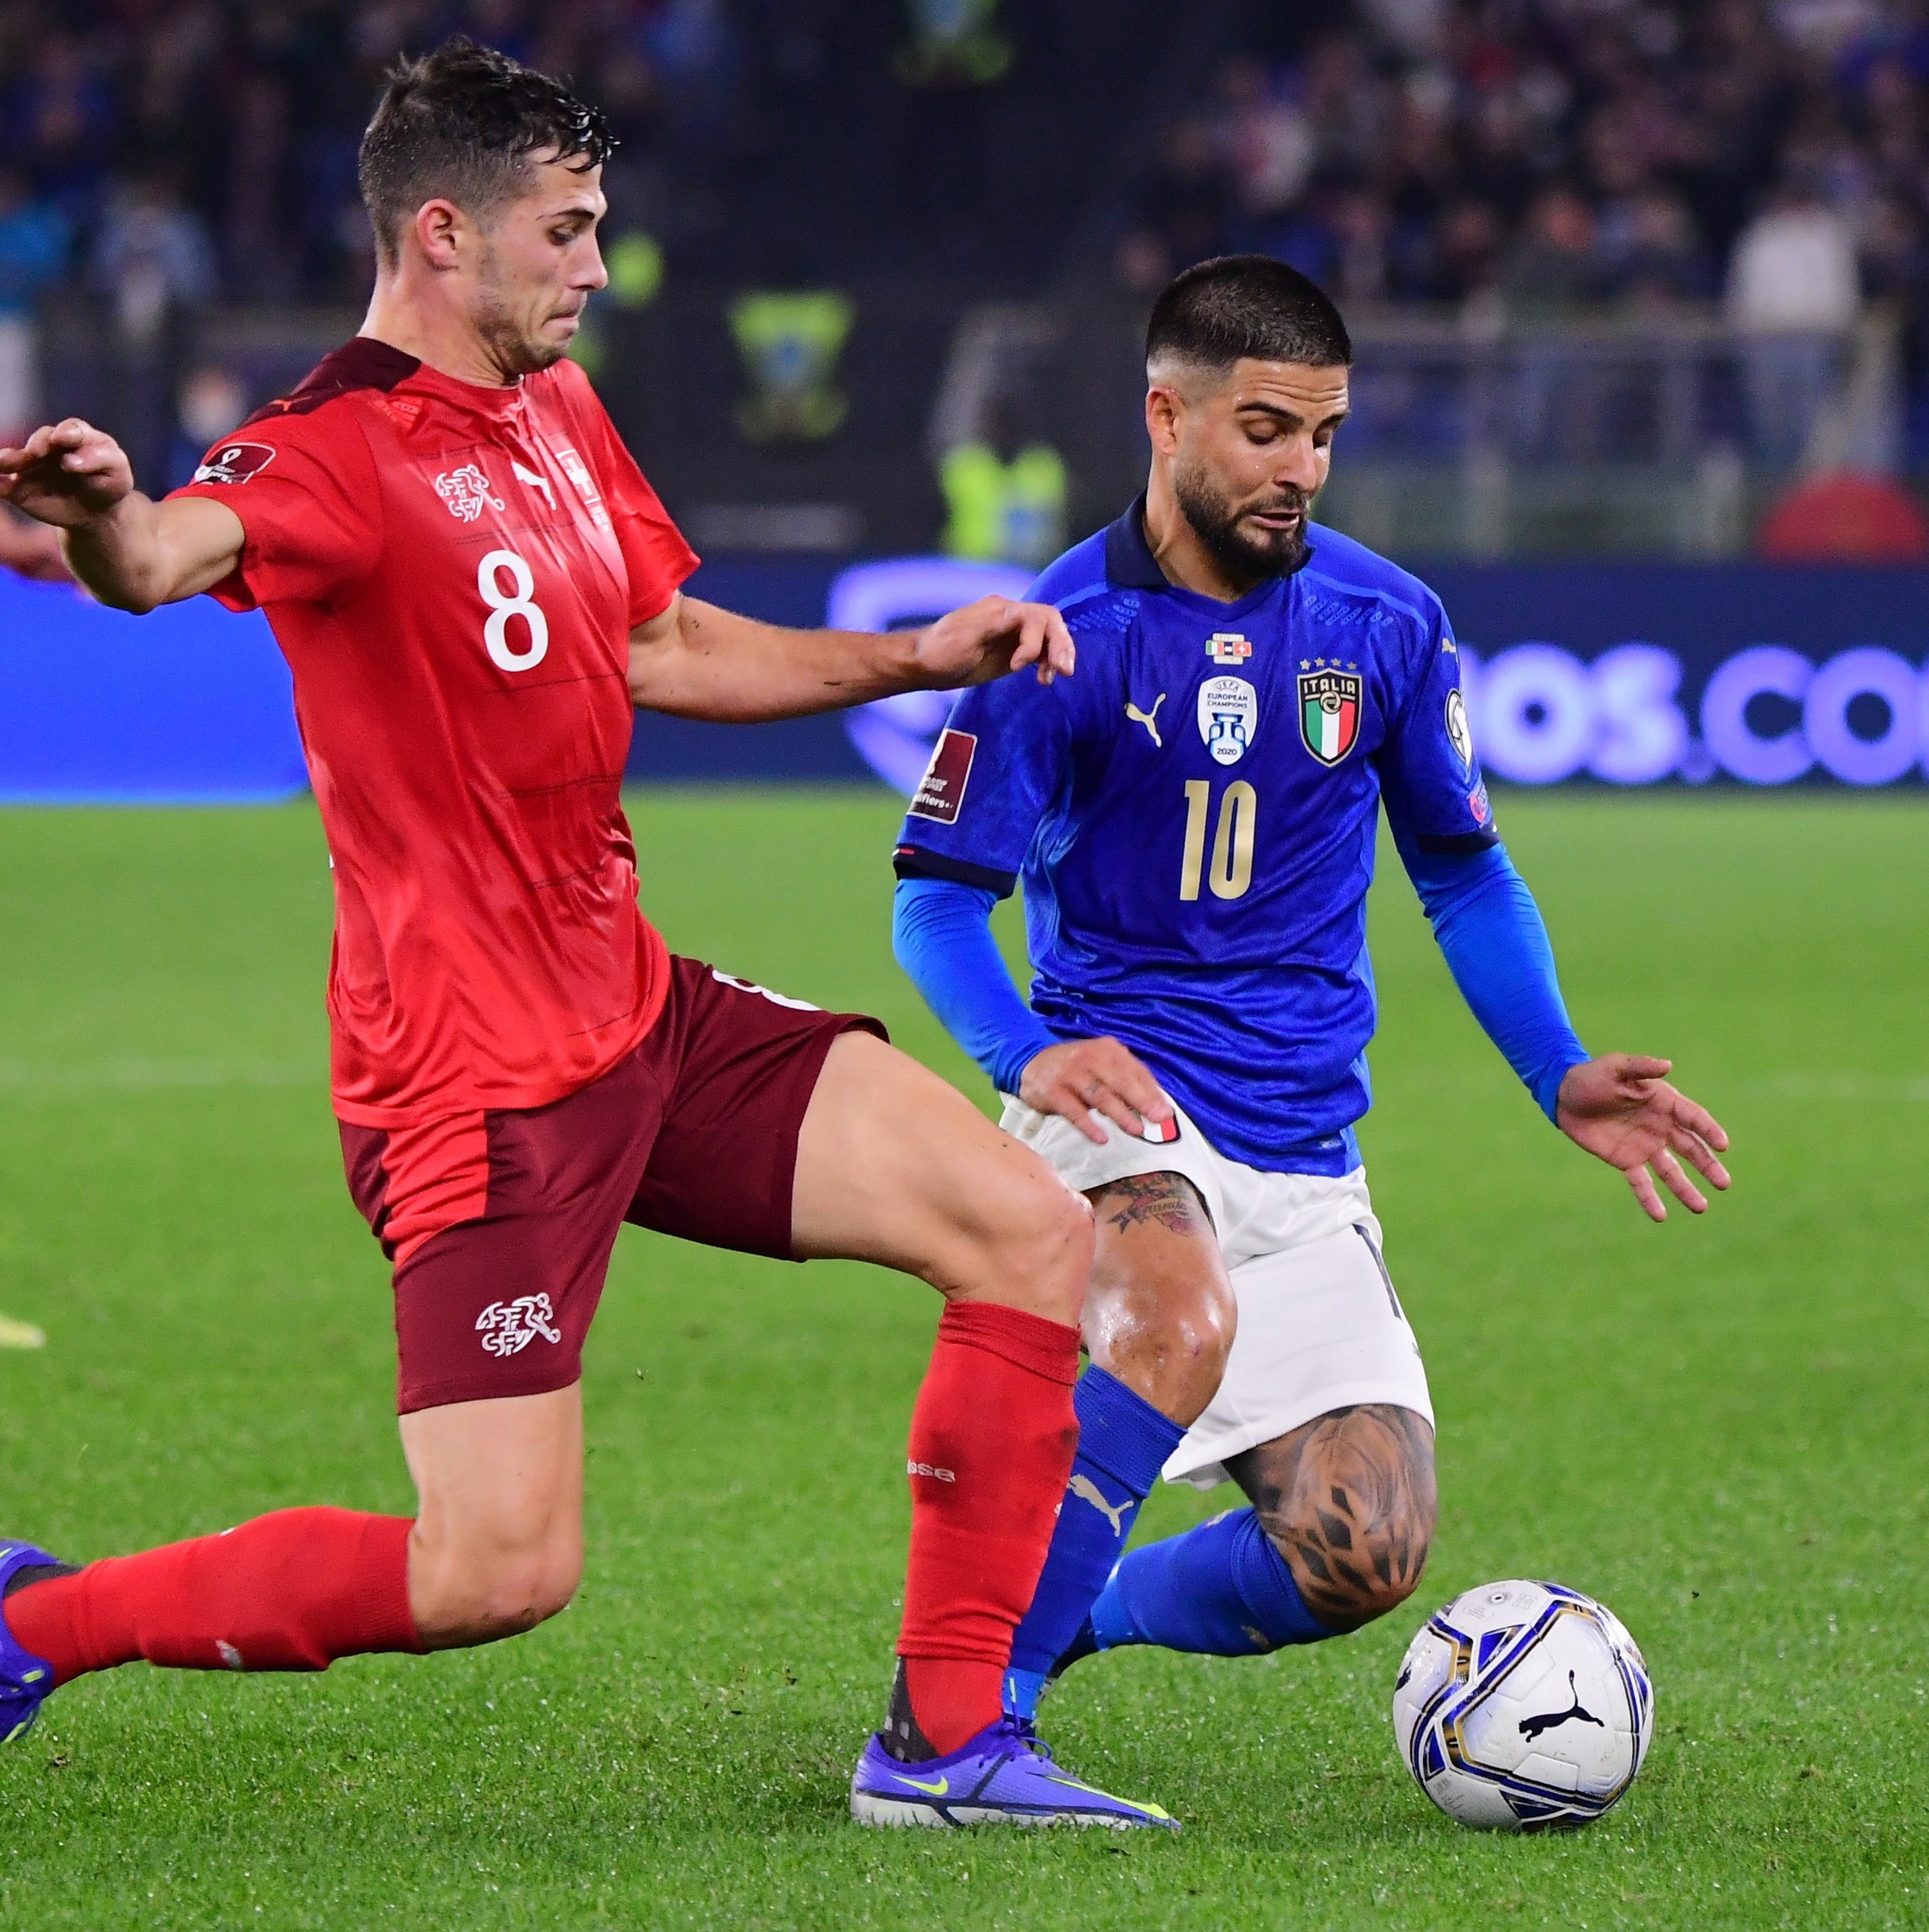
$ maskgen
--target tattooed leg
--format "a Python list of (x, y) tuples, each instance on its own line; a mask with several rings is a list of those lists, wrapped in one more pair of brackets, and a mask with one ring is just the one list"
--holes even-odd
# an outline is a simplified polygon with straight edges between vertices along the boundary
[(1097, 1250), (1084, 1312), (1084, 1334), (1091, 1360), (1173, 1421), (1189, 1427), (1210, 1402), (1222, 1375), (1236, 1324), (1234, 1295), (1209, 1215), (1193, 1184), (1178, 1174), (1160, 1172), (1124, 1178), (1089, 1192), (1097, 1223)]
[(1335, 1633), (1354, 1630), (1390, 1610), (1411, 1594), (1421, 1576), (1437, 1515), (1432, 1430), (1420, 1415), (1396, 1405), (1370, 1404), (1335, 1410), (1276, 1440), (1227, 1460), (1226, 1468), (1253, 1504), (1268, 1537), (1288, 1565), (1306, 1606)]

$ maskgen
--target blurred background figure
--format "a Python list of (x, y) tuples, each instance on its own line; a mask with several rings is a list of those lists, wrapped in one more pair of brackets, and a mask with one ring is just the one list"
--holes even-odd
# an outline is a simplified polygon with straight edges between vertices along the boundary
[(592, 305), (578, 353), (674, 507), (741, 544), (830, 530), (884, 552), (958, 542), (958, 493), (989, 499), (1022, 450), (933, 425), (987, 331), (1057, 343), (1036, 374), (1057, 413), (1034, 438), (1061, 467), (1064, 527), (1073, 534), (1115, 514), (1144, 458), (1129, 422), (1144, 307), (1172, 273), (1217, 252), (1254, 250), (1293, 263), (1341, 299), (1360, 338), (1348, 458), (1323, 512), (1378, 542), (1442, 553), (1732, 554), (1792, 484), (1842, 467), (1916, 492), (1929, 474), (1929, 36), (1911, 0), (1799, 7), (1758, 0), (1320, 0), (1318, 5), (1112, 0), (1099, 16), (1038, 0), (310, 0), (274, 6), (176, 0), (0, 1), (0, 418), (44, 406), (102, 419), (156, 483), (172, 472), (178, 399), (188, 371), (224, 368), (255, 398), (284, 390), (360, 313), (374, 268), (354, 158), (374, 89), (395, 56), (458, 30), (575, 76), (608, 112), (625, 144), (608, 171), (611, 290)]
[(40, 421), (39, 350), (35, 305), (41, 291), (60, 278), (66, 267), (72, 232), (66, 218), (51, 200), (35, 196), (19, 171), (0, 165), (0, 442), (12, 442)]
[(1859, 279), (1853, 236), (1846, 220), (1826, 204), (1813, 182), (1798, 175), (1745, 228), (1737, 241), (1730, 269), (1726, 304), (1730, 318), (1744, 336), (1750, 428), (1756, 450), (1771, 464), (1790, 466), (1802, 455), (1860, 304)]
[(176, 434), (170, 450), (166, 485), (171, 489), (191, 482), (206, 452), (220, 439), (238, 428), (250, 412), (247, 394), (236, 376), (224, 367), (209, 364), (192, 370), (181, 385), (177, 403)]

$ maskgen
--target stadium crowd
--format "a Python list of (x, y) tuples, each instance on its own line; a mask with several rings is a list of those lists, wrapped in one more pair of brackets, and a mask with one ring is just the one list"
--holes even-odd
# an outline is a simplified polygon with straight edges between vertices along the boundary
[[(1757, 453), (1785, 465), (1838, 365), (1828, 346), (1876, 297), (1900, 313), (1912, 468), (1929, 452), (1929, 0), (1246, 0), (1210, 20), (1138, 0), (1112, 0), (1102, 45), (1078, 0), (0, 0), (0, 431), (32, 407), (35, 311), (50, 287), (80, 292), (136, 346), (206, 306), (358, 303), (372, 275), (372, 241), (355, 184), (355, 149), (380, 75), (397, 54), (458, 30), (578, 80), (609, 113), (624, 146), (609, 173), (612, 235), (647, 236), (652, 275), (778, 287), (911, 273), (1018, 293), (1108, 256), (1125, 292), (1149, 296), (1176, 268), (1216, 251), (1252, 248), (1292, 261), (1357, 311), (1416, 306), (1497, 324), (1724, 310), (1737, 329), (1772, 343), (1750, 368), (1778, 370), (1789, 446)], [(1207, 76), (1162, 119), (1162, 50), (1174, 77)]]
[(1670, 5), (1603, 0), (1363, 0), (1283, 27), (1284, 9), (1262, 9), (1244, 52), (1219, 66), (1209, 92), (1164, 127), (1142, 172), (1116, 259), (1122, 280), (1149, 290), (1185, 262), (1226, 249), (1256, 249), (1292, 261), (1349, 303), (1502, 304), (1522, 319), (1617, 306), (1647, 310), (1725, 298), (1742, 326), (1836, 328), (1852, 319), (1863, 292), (1916, 297), (1924, 279), (1923, 220), (1929, 202), (1929, 10), (1912, 0), (1706, 0)]

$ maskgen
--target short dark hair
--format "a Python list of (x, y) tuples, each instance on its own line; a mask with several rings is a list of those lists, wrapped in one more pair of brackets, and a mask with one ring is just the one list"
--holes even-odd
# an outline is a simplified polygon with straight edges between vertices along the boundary
[(1353, 360), (1350, 338), (1336, 306), (1310, 278), (1284, 263), (1260, 254), (1215, 257), (1187, 268), (1168, 283), (1154, 304), (1147, 327), (1146, 353), (1148, 365), (1170, 358), (1215, 372), (1227, 370), (1241, 358), (1322, 367), (1349, 366)]
[(444, 197), (481, 220), (520, 190), (531, 157), (541, 154), (573, 163), (584, 172), (605, 162), (617, 146), (600, 111), (578, 99), (565, 83), (458, 34), (424, 58), (403, 58), (393, 70), (362, 143), (358, 162), (359, 186), (385, 264), (395, 261), (402, 228), (424, 201)]

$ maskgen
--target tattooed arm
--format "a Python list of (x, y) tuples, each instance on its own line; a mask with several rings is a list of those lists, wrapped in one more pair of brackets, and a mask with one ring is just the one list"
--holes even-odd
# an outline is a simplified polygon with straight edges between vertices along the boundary
[(1432, 1430), (1420, 1415), (1400, 1406), (1370, 1404), (1335, 1410), (1272, 1442), (1227, 1460), (1226, 1468), (1252, 1501), (1270, 1539), (1288, 1563), (1308, 1610), (1335, 1633), (1352, 1630), (1390, 1610), (1411, 1594), (1421, 1576), (1437, 1514)]

